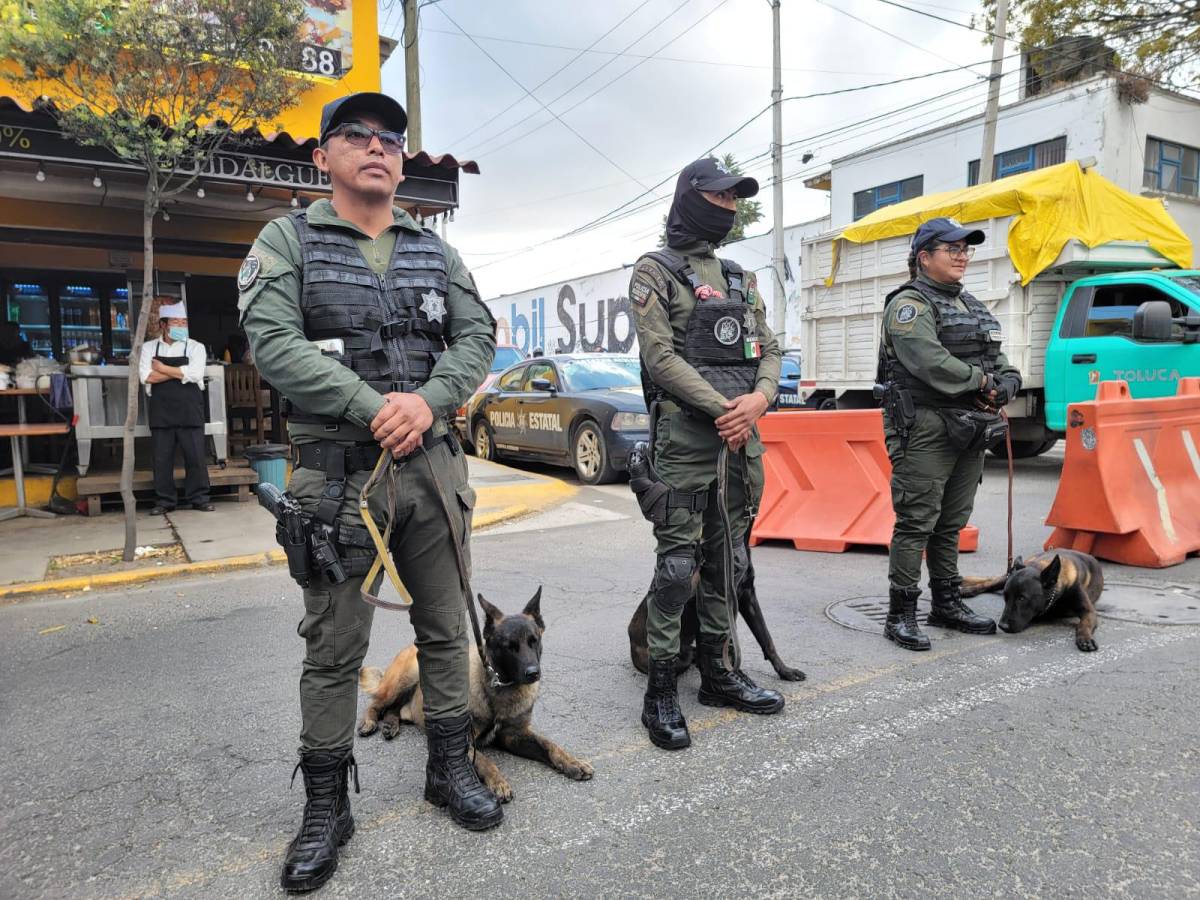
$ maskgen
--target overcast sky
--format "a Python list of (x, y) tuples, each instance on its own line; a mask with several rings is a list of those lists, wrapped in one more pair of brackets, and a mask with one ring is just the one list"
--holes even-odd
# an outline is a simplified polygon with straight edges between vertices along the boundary
[[(582, 235), (520, 251), (568, 232), (633, 199), (666, 177), (669, 181), (637, 203), (671, 194), (677, 171), (770, 104), (771, 12), (767, 0), (620, 0), (607, 4), (528, 0), (436, 0), (420, 9), (420, 44), (424, 149), (479, 161), (482, 174), (461, 176), (461, 205), (447, 235), (469, 264), (485, 298), (623, 265), (654, 246), (669, 200)], [(803, 188), (803, 177), (827, 168), (832, 160), (865, 146), (982, 111), (990, 48), (981, 42), (982, 35), (872, 0), (781, 0), (784, 97), (856, 87), (967, 65), (974, 68), (838, 96), (787, 101), (783, 108), (784, 160), (784, 222), (791, 225), (827, 214), (827, 194)], [(771, 116), (768, 110), (715, 152), (732, 152), (761, 183), (764, 218), (749, 233), (769, 231), (771, 220), (770, 162)], [(980, 7), (971, 0), (898, 0), (926, 12), (967, 24)], [(383, 70), (383, 89), (404, 102), (404, 53), (399, 47)], [(816, 135), (974, 84), (944, 99), (933, 99), (911, 112), (824, 137)], [(379, 7), (382, 33), (402, 37), (400, 2)], [(1015, 99), (1016, 75), (1004, 79), (1004, 99)], [(592, 52), (573, 57), (597, 40)], [(477, 47), (454, 23), (476, 39)]]

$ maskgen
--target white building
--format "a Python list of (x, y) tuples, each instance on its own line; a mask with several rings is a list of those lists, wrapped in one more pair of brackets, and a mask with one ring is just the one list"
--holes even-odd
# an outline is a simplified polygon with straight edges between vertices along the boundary
[[(1023, 98), (999, 110), (995, 147), (997, 178), (1070, 160), (1096, 159), (1098, 173), (1131, 193), (1165, 198), (1171, 215), (1200, 248), (1200, 100), (1151, 86), (1145, 103), (1123, 100), (1116, 79), (1108, 75), (1098, 75), (1052, 92)], [(976, 183), (984, 119), (982, 114), (833, 161), (830, 171), (808, 180), (805, 185), (830, 191), (832, 228), (842, 228), (878, 208), (916, 196), (957, 189)]]

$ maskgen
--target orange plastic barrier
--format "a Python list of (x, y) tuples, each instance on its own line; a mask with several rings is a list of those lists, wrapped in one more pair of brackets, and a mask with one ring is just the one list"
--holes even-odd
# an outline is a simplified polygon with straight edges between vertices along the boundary
[[(891, 465), (885, 447), (881, 410), (864, 410), (776, 412), (759, 419), (760, 434), (767, 451), (764, 456), (765, 480), (764, 494), (751, 536), (751, 545), (774, 539), (790, 540), (797, 549), (843, 553), (850, 545), (889, 545), (895, 520), (890, 491)], [(960, 549), (969, 552), (978, 549), (978, 528), (968, 525), (960, 534)]]
[(1200, 547), (1200, 378), (1181, 378), (1176, 396), (1133, 400), (1126, 381), (1101, 382), (1094, 401), (1069, 406), (1065, 460), (1056, 498), (1045, 523), (1056, 527), (1044, 548), (1071, 548), (1126, 565), (1157, 568), (1178, 564)]

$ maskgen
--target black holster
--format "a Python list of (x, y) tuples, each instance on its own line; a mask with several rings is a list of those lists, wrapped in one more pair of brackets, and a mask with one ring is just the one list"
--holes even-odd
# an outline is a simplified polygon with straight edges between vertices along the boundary
[(967, 452), (981, 452), (997, 445), (1005, 439), (1008, 429), (1007, 421), (996, 412), (981, 410), (939, 408), (938, 412), (946, 423), (948, 440), (955, 448)]

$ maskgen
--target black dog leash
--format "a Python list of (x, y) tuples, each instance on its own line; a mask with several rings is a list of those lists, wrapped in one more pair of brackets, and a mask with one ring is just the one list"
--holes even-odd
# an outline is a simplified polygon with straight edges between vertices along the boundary
[[(733, 540), (728, 505), (728, 497), (729, 451), (728, 444), (723, 442), (718, 458), (717, 471), (717, 485), (718, 505), (723, 531), (722, 547), (724, 562), (724, 575), (726, 600), (730, 625), (729, 635), (722, 652), (722, 660), (728, 670), (733, 671), (740, 667), (741, 655), (737, 619), (737, 603), (735, 591)], [(743, 490), (748, 491), (748, 484), (743, 476)]]

